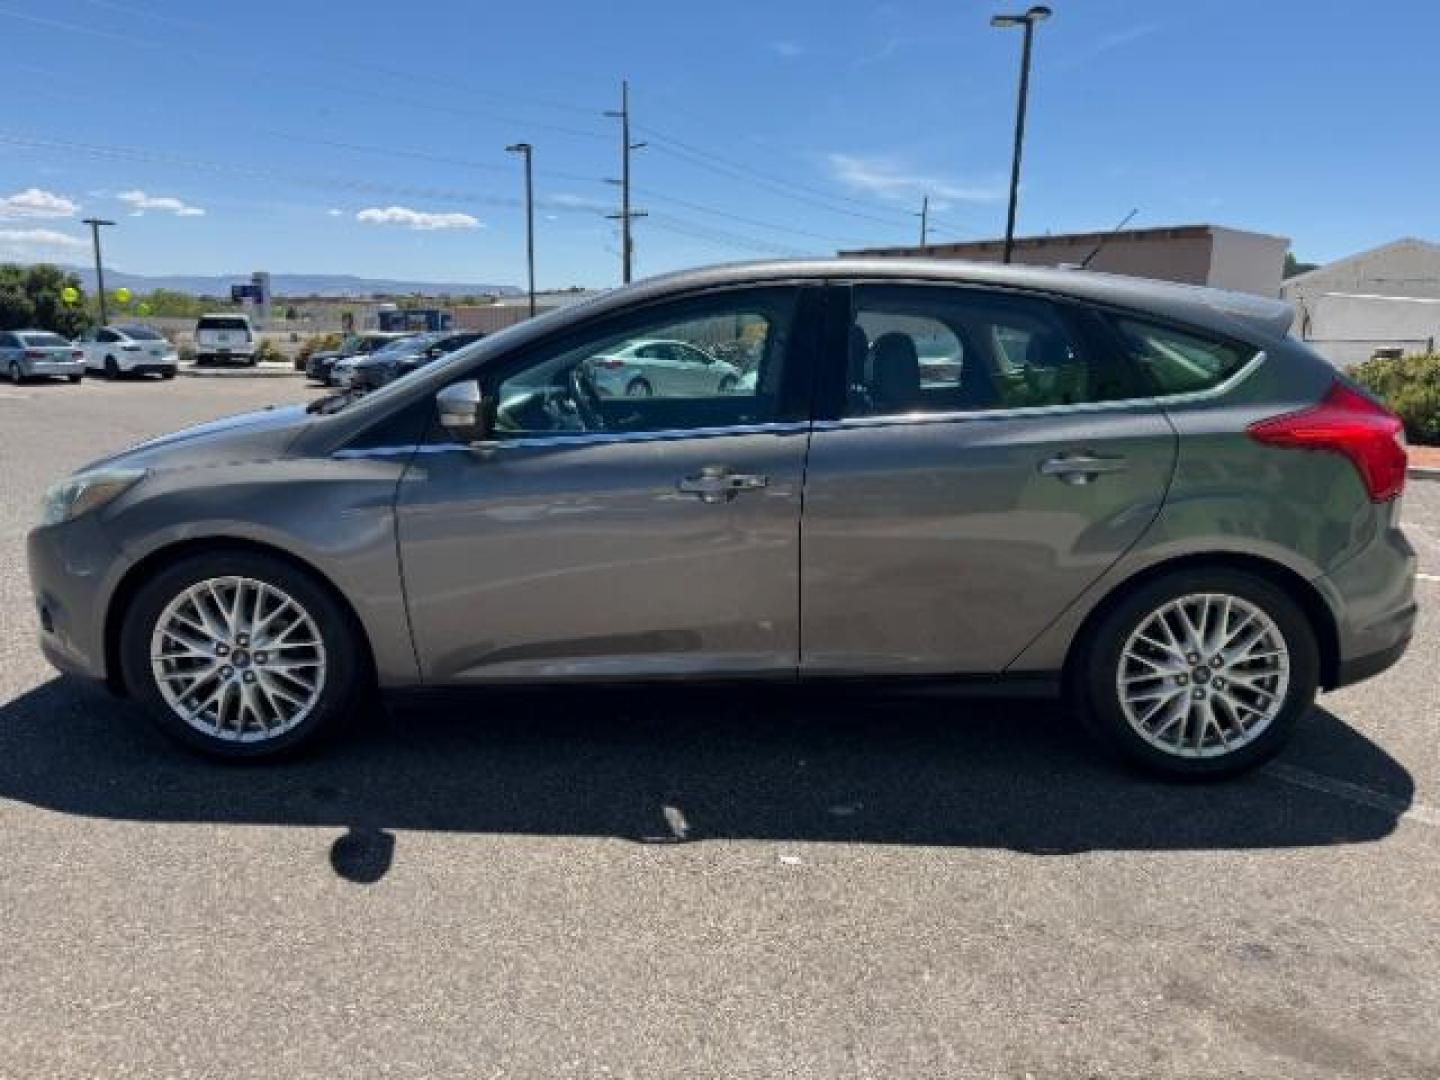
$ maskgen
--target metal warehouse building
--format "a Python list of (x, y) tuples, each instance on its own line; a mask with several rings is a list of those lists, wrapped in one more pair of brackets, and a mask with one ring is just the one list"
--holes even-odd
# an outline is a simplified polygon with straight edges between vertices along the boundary
[[(1080, 265), (1099, 248), (1089, 263), (1089, 269), (1235, 290), (1271, 297), (1279, 296), (1289, 238), (1205, 224), (1099, 232), (1077, 233), (1015, 238), (1013, 262), (1045, 266)], [(844, 255), (923, 257), (1000, 263), (1004, 245), (1001, 239), (908, 247), (890, 247), (840, 252)]]
[(1295, 334), (1305, 340), (1337, 366), (1347, 366), (1366, 360), (1378, 349), (1396, 349), (1406, 353), (1434, 350), (1440, 338), (1440, 245), (1416, 239), (1403, 239), (1338, 260), (1285, 281), (1281, 294), (1296, 307)]

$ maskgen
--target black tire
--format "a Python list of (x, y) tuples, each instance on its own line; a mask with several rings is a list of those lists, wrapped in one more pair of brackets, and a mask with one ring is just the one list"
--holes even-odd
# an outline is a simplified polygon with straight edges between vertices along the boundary
[(17, 386), (23, 385), (26, 380), (22, 373), (19, 364), (15, 361), (11, 361), (8, 368), (8, 375), (12, 383)]
[(172, 367), (161, 371), (161, 379), (168, 380), (175, 378), (177, 372)]
[[(328, 589), (310, 574), (284, 560), (266, 554), (241, 551), (218, 551), (193, 555), (161, 569), (138, 589), (125, 613), (121, 627), (120, 659), (125, 685), (163, 733), (191, 750), (225, 760), (261, 760), (286, 756), (336, 731), (355, 708), (366, 688), (373, 682), (363, 646), (350, 618)], [(192, 727), (168, 705), (149, 664), (151, 640), (158, 620), (174, 597), (198, 582), (232, 575), (259, 581), (283, 591), (310, 615), (319, 631), (326, 655), (326, 673), (313, 709), (294, 727), (267, 740), (248, 742), (228, 740)]]
[[(1070, 688), (1089, 732), (1109, 751), (1146, 770), (1175, 778), (1216, 779), (1237, 775), (1261, 765), (1281, 750), (1314, 703), (1321, 670), (1315, 632), (1302, 608), (1288, 593), (1263, 577), (1232, 568), (1187, 569), (1150, 581), (1127, 593), (1087, 633), (1071, 673)], [(1125, 644), (1143, 621), (1170, 601), (1199, 593), (1227, 594), (1249, 603), (1271, 618), (1288, 649), (1288, 683), (1282, 705), (1267, 727), (1247, 743), (1213, 757), (1183, 757), (1152, 744), (1128, 721), (1116, 685)]]
[(718, 393), (723, 394), (729, 394), (733, 393), (738, 389), (739, 383), (738, 379), (733, 376), (727, 375), (721, 379), (718, 385)]
[(69, 382), (73, 384), (77, 384), (81, 382), (83, 377), (82, 375), (71, 375), (67, 377)]
[(628, 397), (653, 397), (654, 391), (649, 381), (643, 378), (636, 378), (627, 385), (625, 392)]
[(113, 356), (107, 356), (104, 361), (104, 377), (108, 380), (114, 381), (120, 379), (121, 373), (118, 364)]

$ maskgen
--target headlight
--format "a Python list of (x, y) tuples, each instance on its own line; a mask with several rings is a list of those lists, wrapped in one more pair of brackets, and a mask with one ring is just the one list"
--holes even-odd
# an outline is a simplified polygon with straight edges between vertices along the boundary
[(74, 475), (54, 485), (48, 490), (43, 503), (42, 525), (55, 525), (105, 505), (142, 480), (146, 474), (145, 470), (116, 468), (95, 470)]

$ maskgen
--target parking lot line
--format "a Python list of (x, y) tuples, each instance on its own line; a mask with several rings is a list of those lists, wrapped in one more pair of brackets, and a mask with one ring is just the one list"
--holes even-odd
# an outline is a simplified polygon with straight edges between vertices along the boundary
[(1277, 762), (1264, 767), (1261, 773), (1293, 786), (1323, 793), (1394, 815), (1398, 818), (1440, 828), (1440, 809), (1415, 801), (1409, 803), (1381, 792), (1294, 766)]
[(1429, 583), (1440, 583), (1440, 575), (1425, 573), (1417, 573), (1417, 580)]

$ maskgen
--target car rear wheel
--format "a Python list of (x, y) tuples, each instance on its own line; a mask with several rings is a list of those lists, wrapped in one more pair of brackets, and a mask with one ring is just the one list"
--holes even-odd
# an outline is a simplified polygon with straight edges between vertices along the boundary
[(67, 376), (69, 382), (73, 384), (77, 384), (81, 382), (83, 376), (78, 374)]
[(642, 378), (638, 378), (631, 381), (626, 387), (626, 395), (630, 397), (652, 397), (654, 393), (652, 386), (648, 381)]
[(353, 707), (366, 676), (363, 653), (349, 619), (331, 594), (308, 574), (282, 560), (255, 552), (220, 552), (191, 556), (161, 571), (138, 590), (122, 624), (121, 657), (125, 682), (164, 733), (190, 748), (215, 757), (257, 759), (290, 753), (338, 724)]
[(1320, 674), (1315, 634), (1300, 606), (1284, 591), (1263, 578), (1240, 571), (1218, 568), (1180, 572), (1148, 583), (1125, 597), (1094, 629), (1076, 674), (1087, 724), (1102, 743), (1133, 762), (1154, 771), (1181, 777), (1224, 777), (1253, 768), (1277, 753), (1313, 704)]
[(119, 378), (121, 374), (117, 362), (113, 356), (106, 356), (104, 363), (104, 374), (106, 379), (115, 380)]
[(8, 375), (12, 383), (17, 386), (21, 385), (25, 382), (25, 377), (17, 361), (11, 361), (8, 367)]
[(723, 394), (728, 394), (735, 393), (739, 386), (739, 381), (733, 376), (727, 375), (721, 379), (718, 385), (718, 393)]

